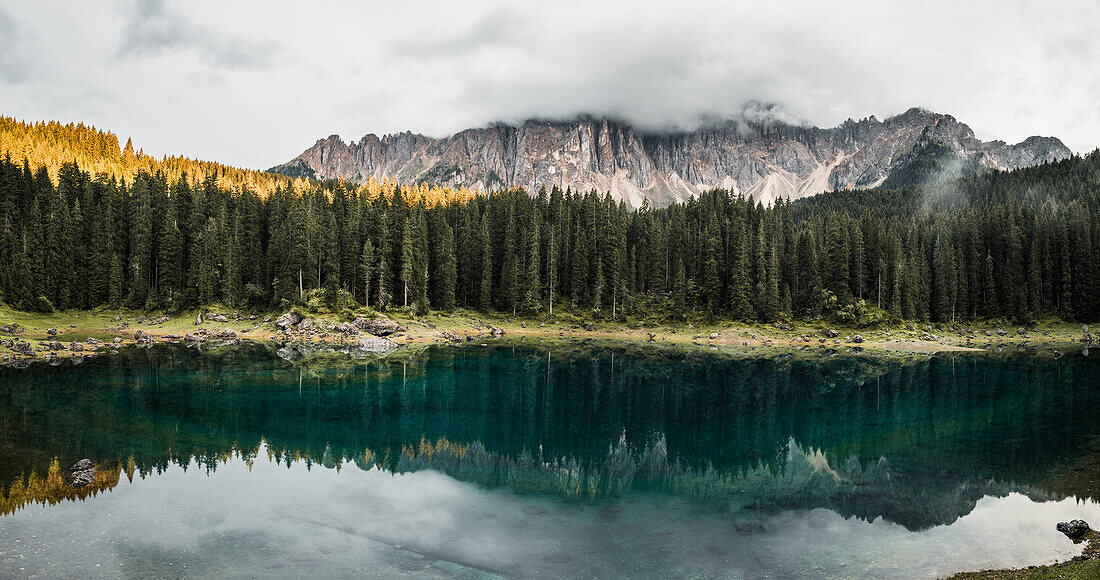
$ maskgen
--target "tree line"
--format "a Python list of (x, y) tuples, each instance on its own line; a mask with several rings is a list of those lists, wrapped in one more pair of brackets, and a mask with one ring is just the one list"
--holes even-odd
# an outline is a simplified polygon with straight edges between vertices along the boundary
[(334, 309), (367, 305), (381, 311), (396, 308), (451, 310), (457, 307), (533, 315), (565, 310), (591, 317), (620, 320), (657, 314), (671, 318), (708, 317), (768, 322), (790, 318), (831, 317), (856, 324), (886, 317), (947, 322), (999, 317), (1027, 322), (1048, 315), (1084, 321), (1100, 319), (1096, 295), (1100, 277), (1100, 203), (1100, 151), (1087, 156), (1013, 172), (992, 172), (930, 187), (837, 192), (766, 207), (731, 191), (714, 190), (679, 205), (634, 210), (606, 195), (553, 188), (529, 194), (519, 189), (440, 202), (402, 186), (350, 189), (337, 182), (277, 185), (264, 197), (248, 186), (224, 187), (213, 173), (201, 179), (140, 170), (128, 183), (105, 173), (92, 175), (73, 162), (61, 164), (54, 180), (48, 168), (4, 158), (0, 167), (0, 299), (18, 309), (39, 310), (123, 306), (170, 311), (219, 303), (238, 308), (268, 309), (315, 301)]

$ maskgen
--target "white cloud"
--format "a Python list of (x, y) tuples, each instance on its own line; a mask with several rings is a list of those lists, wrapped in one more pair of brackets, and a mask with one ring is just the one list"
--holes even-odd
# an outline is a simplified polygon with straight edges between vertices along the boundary
[(649, 128), (689, 125), (704, 117), (735, 115), (750, 101), (777, 103), (787, 115), (823, 126), (873, 114), (881, 118), (917, 105), (952, 114), (972, 126), (981, 138), (1015, 142), (1033, 134), (1058, 136), (1078, 152), (1100, 146), (1100, 108), (1098, 104), (1100, 39), (1089, 27), (1100, 21), (1100, 1), (1082, 0), (1051, 5), (983, 0), (967, 3), (942, 0), (898, 5), (862, 0), (851, 2), (594, 2), (361, 3), (348, 0), (311, 3), (200, 1), (101, 4), (21, 2), (0, 15), (0, 40), (19, 48), (17, 57), (0, 57), (0, 113), (28, 118), (88, 121), (130, 137), (150, 152), (183, 154), (261, 168), (287, 160), (322, 136), (336, 132), (351, 140), (367, 132), (417, 131), (437, 136), (498, 120), (590, 114), (619, 116)]

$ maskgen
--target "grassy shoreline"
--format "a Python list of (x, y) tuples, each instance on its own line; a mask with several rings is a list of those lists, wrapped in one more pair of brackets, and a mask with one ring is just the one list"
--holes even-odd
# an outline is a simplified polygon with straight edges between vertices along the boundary
[[(717, 322), (706, 324), (665, 324), (631, 329), (618, 323), (582, 322), (569, 316), (528, 318), (460, 311), (452, 313), (436, 312), (420, 318), (401, 312), (390, 312), (387, 316), (404, 328), (389, 337), (399, 346), (452, 342), (478, 342), (491, 339), (492, 328), (503, 330), (506, 337), (526, 339), (596, 339), (604, 342), (641, 343), (714, 350), (803, 349), (811, 348), (885, 351), (899, 353), (977, 352), (1015, 347), (1067, 351), (1083, 347), (1081, 325), (1050, 320), (1024, 329), (996, 321), (954, 325), (902, 324), (859, 329), (834, 326), (818, 321), (782, 325)], [(118, 345), (134, 343), (137, 330), (147, 333), (153, 341), (181, 340), (188, 334), (231, 331), (236, 339), (262, 341), (283, 339), (330, 344), (354, 344), (362, 337), (330, 331), (331, 325), (347, 321), (348, 315), (324, 314), (308, 315), (313, 323), (311, 330), (280, 333), (274, 321), (282, 312), (252, 313), (216, 307), (167, 315), (108, 309), (37, 314), (0, 308), (0, 327), (18, 326), (17, 332), (0, 332), (0, 361), (14, 361), (32, 357), (14, 351), (15, 341), (30, 342), (38, 357), (50, 352), (51, 357), (85, 356)], [(50, 340), (60, 343), (58, 350), (47, 350)], [(91, 337), (102, 344), (84, 344)], [(197, 315), (204, 314), (203, 323), (197, 324)], [(73, 343), (80, 343), (81, 350), (73, 350)]]

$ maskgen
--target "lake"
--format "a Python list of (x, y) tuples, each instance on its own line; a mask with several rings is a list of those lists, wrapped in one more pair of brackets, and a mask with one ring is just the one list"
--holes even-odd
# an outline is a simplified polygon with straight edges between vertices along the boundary
[[(561, 343), (553, 345), (439, 347), (382, 358), (292, 354), (259, 344), (202, 351), (177, 345), (124, 348), (118, 355), (0, 370), (0, 568), (16, 577), (219, 576), (616, 577), (933, 578), (965, 570), (1047, 563), (1082, 551), (1054, 529), (1055, 522), (1076, 518), (1099, 523), (1100, 437), (1100, 361), (1078, 351), (1056, 359), (1051, 352), (912, 356), (824, 352), (748, 354), (697, 353)], [(69, 465), (85, 457), (97, 464), (94, 482), (73, 490), (63, 481)]]

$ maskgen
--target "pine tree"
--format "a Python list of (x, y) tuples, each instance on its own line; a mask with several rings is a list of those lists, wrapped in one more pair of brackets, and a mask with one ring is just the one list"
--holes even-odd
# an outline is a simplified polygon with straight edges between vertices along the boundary
[(488, 215), (483, 215), (481, 221), (481, 226), (479, 232), (479, 242), (481, 258), (480, 263), (480, 269), (478, 297), (479, 306), (484, 310), (490, 309), (492, 304), (492, 279), (493, 275), (492, 250), (489, 233)]
[(400, 261), (401, 272), (402, 305), (408, 308), (410, 288), (413, 283), (414, 266), (414, 251), (412, 233), (409, 220), (405, 220), (401, 240), (401, 263)]
[(733, 252), (733, 263), (730, 290), (730, 308), (733, 319), (746, 321), (756, 318), (751, 298), (751, 280), (749, 254), (750, 244), (747, 227), (741, 226), (738, 241)]
[(370, 289), (373, 276), (374, 260), (374, 247), (372, 242), (368, 239), (363, 246), (360, 263), (360, 271), (363, 283), (364, 299), (364, 305), (370, 305)]
[(181, 286), (180, 282), (183, 251), (183, 241), (177, 214), (178, 209), (175, 203), (167, 203), (161, 217), (160, 238), (158, 246), (157, 267), (157, 286), (166, 303), (170, 307), (176, 305), (180, 299)]
[(453, 231), (449, 225), (444, 224), (442, 232), (439, 266), (435, 279), (439, 288), (438, 294), (439, 299), (436, 305), (439, 309), (449, 311), (454, 309), (456, 299), (457, 263)]

